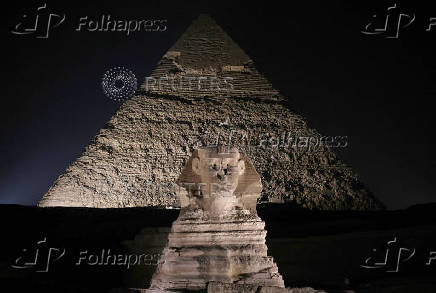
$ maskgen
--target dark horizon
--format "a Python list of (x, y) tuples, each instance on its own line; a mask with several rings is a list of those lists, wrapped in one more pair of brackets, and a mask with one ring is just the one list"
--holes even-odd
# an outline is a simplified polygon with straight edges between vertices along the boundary
[[(382, 13), (392, 3), (370, 2), (348, 3), (344, 1), (314, 4), (292, 3), (291, 9), (270, 4), (263, 6), (236, 4), (229, 2), (216, 4), (192, 3), (166, 4), (156, 1), (145, 3), (125, 1), (121, 7), (116, 3), (95, 4), (75, 2), (70, 4), (46, 3), (50, 9), (67, 14), (65, 24), (52, 31), (48, 39), (14, 35), (10, 31), (24, 12), (31, 13), (38, 6), (29, 2), (14, 2), (7, 10), (7, 23), (2, 35), (6, 49), (6, 88), (1, 115), (0, 204), (35, 205), (56, 179), (82, 152), (86, 146), (122, 104), (106, 97), (101, 88), (101, 79), (105, 71), (116, 66), (124, 66), (134, 72), (140, 85), (160, 59), (196, 17), (201, 13), (208, 13), (252, 59), (259, 70), (288, 100), (289, 108), (304, 117), (310, 126), (324, 135), (348, 136), (348, 148), (334, 150), (342, 161), (353, 169), (361, 180), (388, 209), (400, 209), (416, 204), (436, 202), (436, 160), (431, 151), (435, 142), (432, 99), (436, 93), (435, 26), (431, 32), (425, 32), (429, 17), (436, 17), (436, 10), (422, 4), (398, 3), (400, 9), (417, 14), (416, 21), (403, 31), (397, 40), (374, 35), (365, 35), (360, 32), (374, 13)], [(82, 15), (97, 19), (101, 14), (109, 14), (120, 19), (168, 19), (166, 32), (135, 32), (128, 36), (122, 32), (75, 32), (77, 21)]]

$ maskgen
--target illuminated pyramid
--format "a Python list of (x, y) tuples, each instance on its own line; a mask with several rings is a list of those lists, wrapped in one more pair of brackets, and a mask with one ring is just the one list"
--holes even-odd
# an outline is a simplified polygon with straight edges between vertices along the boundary
[(330, 141), (308, 126), (305, 120), (291, 111), (285, 103), (286, 99), (257, 71), (253, 62), (210, 17), (201, 15), (187, 30), (161, 60), (133, 97), (125, 102), (75, 162), (68, 167), (39, 202), (39, 206), (118, 207), (156, 206), (165, 207), (175, 207), (179, 205), (172, 186), (188, 158), (197, 147), (215, 144), (229, 144), (237, 147), (249, 156), (262, 179), (262, 200), (278, 202), (290, 201), (307, 208), (340, 210), (347, 209), (382, 209), (382, 204), (361, 184), (351, 169), (341, 163), (328, 145), (344, 143), (344, 141)]

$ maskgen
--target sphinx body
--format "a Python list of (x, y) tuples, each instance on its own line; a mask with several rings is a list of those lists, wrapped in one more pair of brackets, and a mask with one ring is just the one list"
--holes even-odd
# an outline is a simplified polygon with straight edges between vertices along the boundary
[(176, 183), (180, 187), (177, 193), (180, 199), (181, 209), (178, 219), (173, 223), (167, 245), (164, 250), (156, 271), (153, 276), (149, 292), (196, 290), (201, 290), (206, 288), (210, 281), (237, 284), (248, 284), (262, 286), (284, 287), (284, 282), (273, 259), (267, 255), (265, 223), (258, 217), (256, 210), (256, 201), (262, 191), (261, 179), (247, 157), (239, 153), (237, 149), (222, 147), (201, 148), (194, 152)]

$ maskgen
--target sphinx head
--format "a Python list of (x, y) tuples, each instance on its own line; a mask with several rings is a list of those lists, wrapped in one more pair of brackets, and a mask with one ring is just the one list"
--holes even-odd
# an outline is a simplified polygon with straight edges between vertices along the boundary
[(245, 173), (245, 162), (241, 157), (239, 151), (235, 148), (229, 148), (223, 146), (213, 147), (198, 149), (191, 165), (193, 173), (197, 175), (200, 182), (196, 182), (212, 191), (214, 190), (218, 192), (233, 192), (237, 189), (239, 178)]
[(180, 202), (180, 207), (193, 207), (198, 206), (205, 210), (215, 209), (217, 211), (221, 211), (232, 206), (237, 206), (246, 208), (256, 214), (256, 201), (260, 196), (262, 188), (260, 177), (251, 163), (247, 156), (241, 153), (236, 148), (232, 148), (221, 146), (216, 147), (207, 147), (196, 149), (191, 156), (176, 183), (180, 187), (177, 192)]

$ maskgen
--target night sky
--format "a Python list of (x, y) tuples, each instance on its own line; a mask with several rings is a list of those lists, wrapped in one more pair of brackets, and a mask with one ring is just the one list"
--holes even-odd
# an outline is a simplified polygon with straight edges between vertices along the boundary
[[(254, 61), (258, 68), (289, 101), (290, 109), (306, 118), (309, 124), (323, 135), (348, 136), (348, 148), (336, 149), (340, 158), (355, 170), (364, 184), (390, 209), (406, 208), (411, 205), (436, 201), (436, 160), (433, 150), (435, 141), (434, 102), (436, 95), (436, 24), (432, 31), (426, 32), (431, 17), (436, 17), (436, 8), (413, 2), (397, 2), (399, 12), (416, 16), (414, 23), (400, 31), (399, 38), (385, 38), (392, 30), (380, 35), (366, 35), (361, 32), (376, 13), (382, 18), (387, 8), (396, 2), (372, 1), (290, 1), (288, 6), (270, 1), (243, 4), (230, 1), (191, 2), (183, 1), (124, 1), (93, 3), (75, 1), (70, 3), (22, 1), (4, 3), (2, 34), (3, 78), (0, 132), (0, 203), (35, 205), (59, 175), (80, 155), (84, 148), (119, 108), (120, 103), (106, 98), (101, 87), (101, 80), (105, 71), (116, 66), (123, 66), (133, 71), (141, 83), (164, 54), (200, 13), (209, 13)], [(103, 14), (108, 14), (117, 19), (167, 19), (167, 30), (163, 32), (136, 32), (127, 36), (125, 32), (76, 32), (80, 17), (86, 16), (90, 19), (98, 19)], [(66, 14), (65, 22), (50, 31), (49, 39), (39, 39), (32, 35), (13, 35), (11, 31), (24, 14), (34, 15), (37, 7), (45, 2), (51, 13)]]

